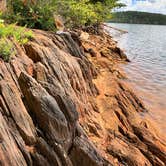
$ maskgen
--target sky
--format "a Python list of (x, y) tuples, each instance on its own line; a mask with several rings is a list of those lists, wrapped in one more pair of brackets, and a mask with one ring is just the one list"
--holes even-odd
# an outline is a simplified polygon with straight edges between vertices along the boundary
[(128, 6), (120, 10), (127, 10), (142, 11), (155, 13), (159, 13), (166, 14), (166, 0), (119, 0), (122, 2), (126, 4)]

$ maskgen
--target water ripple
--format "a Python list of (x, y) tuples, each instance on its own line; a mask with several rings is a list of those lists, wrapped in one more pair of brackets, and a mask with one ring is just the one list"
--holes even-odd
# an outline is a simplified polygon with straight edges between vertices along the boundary
[(134, 87), (144, 101), (147, 106), (151, 111), (152, 115), (157, 122), (161, 124), (162, 128), (165, 128), (166, 124), (165, 119), (163, 116), (166, 117), (166, 26), (147, 25), (129, 24), (112, 24), (110, 25), (128, 31), (129, 33), (122, 35), (116, 32), (110, 34), (115, 34), (114, 36), (118, 43), (121, 48), (123, 48), (129, 58), (132, 62), (126, 65), (121, 65), (128, 74), (129, 80), (128, 80)]

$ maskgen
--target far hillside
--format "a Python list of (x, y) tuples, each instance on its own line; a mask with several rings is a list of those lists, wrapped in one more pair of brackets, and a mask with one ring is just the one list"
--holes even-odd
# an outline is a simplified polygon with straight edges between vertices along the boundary
[(166, 15), (153, 13), (142, 12), (134, 11), (127, 11), (123, 12), (117, 12), (112, 15), (112, 18), (110, 22), (125, 23), (142, 24), (151, 24), (162, 25), (166, 25)]

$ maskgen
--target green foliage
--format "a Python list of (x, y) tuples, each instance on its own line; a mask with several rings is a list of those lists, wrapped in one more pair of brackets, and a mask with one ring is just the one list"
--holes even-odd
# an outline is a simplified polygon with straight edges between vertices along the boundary
[(18, 0), (12, 1), (14, 0), (9, 0), (8, 3), (7, 11), (6, 12), (3, 16), (4, 19), (7, 20), (8, 23), (16, 23), (21, 26), (25, 26), (25, 25), (30, 28), (35, 28), (49, 30), (53, 30), (55, 29), (54, 22), (53, 14), (54, 8), (55, 5), (54, 0), (46, 0), (48, 1), (42, 0), (37, 0), (37, 3), (30, 3), (30, 2), (26, 4), (25, 5), (23, 0)]
[(14, 46), (12, 42), (16, 42), (21, 45), (26, 44), (29, 40), (33, 38), (33, 34), (32, 31), (24, 29), (26, 28), (24, 27), (17, 27), (15, 24), (5, 25), (2, 20), (0, 23), (0, 57), (2, 57), (5, 61), (9, 60), (11, 54), (12, 55), (13, 55), (15, 51), (14, 50)]
[(7, 61), (11, 58), (9, 57), (15, 53), (15, 52), (13, 43), (9, 40), (8, 40), (5, 38), (0, 38), (0, 57), (1, 57), (6, 61)]
[(96, 22), (97, 22), (97, 14), (94, 9), (94, 5), (90, 3), (89, 4), (87, 0), (78, 1), (75, 0), (71, 1), (59, 1), (56, 9), (56, 13), (57, 15), (61, 15), (65, 20), (65, 25), (68, 27), (79, 27), (83, 25), (92, 24)]
[(109, 20), (111, 17), (111, 10), (116, 7), (121, 7), (125, 5), (121, 3), (118, 3), (119, 0), (102, 0), (98, 1), (86, 0), (62, 0), (56, 2), (56, 10), (55, 10), (57, 15), (61, 15), (64, 19), (67, 27), (78, 27), (96, 24)]
[(90, 0), (46, 0), (48, 1), (42, 0), (33, 0), (33, 4), (30, 0), (25, 3), (25, 1), (21, 0), (9, 0), (8, 3), (7, 11), (6, 12), (3, 16), (4, 19), (8, 21), (8, 23), (16, 23), (16, 21), (18, 25), (25, 26), (32, 28), (35, 28), (49, 30), (55, 30), (55, 23), (54, 16), (56, 15), (60, 15), (64, 20), (66, 27), (70, 27), (70, 28), (96, 24), (104, 21), (110, 18), (111, 13), (110, 13), (113, 8), (123, 6), (122, 4), (118, 2), (120, 0), (96, 0), (98, 1)]
[(153, 24), (166, 25), (166, 15), (153, 13), (142, 12), (134, 11), (128, 11), (124, 12), (120, 12), (114, 13), (112, 18), (111, 21), (111, 22), (128, 23), (145, 24)]
[(6, 25), (2, 23), (0, 23), (0, 38), (9, 38), (13, 39), (20, 44), (25, 44), (27, 40), (28, 43), (28, 40), (33, 38), (33, 34), (32, 31), (29, 30), (29, 31), (24, 28), (26, 27), (18, 27), (14, 24)]

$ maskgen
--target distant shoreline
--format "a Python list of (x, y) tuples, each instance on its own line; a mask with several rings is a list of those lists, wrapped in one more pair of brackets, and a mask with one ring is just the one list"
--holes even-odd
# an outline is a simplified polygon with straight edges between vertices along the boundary
[(140, 25), (148, 25), (161, 26), (166, 26), (166, 24), (155, 24), (141, 23), (134, 23), (120, 22), (114, 22), (110, 21), (106, 23), (110, 23), (123, 24), (127, 24)]
[(166, 25), (166, 15), (162, 14), (152, 13), (143, 12), (133, 11), (122, 11), (124, 12), (119, 12), (113, 13), (112, 19), (108, 22), (113, 23), (121, 23), (136, 24), (140, 24), (157, 25)]

